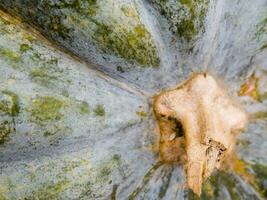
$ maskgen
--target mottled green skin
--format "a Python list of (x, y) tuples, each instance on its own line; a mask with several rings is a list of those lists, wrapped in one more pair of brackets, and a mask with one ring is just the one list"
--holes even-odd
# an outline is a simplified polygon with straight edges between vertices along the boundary
[(252, 165), (252, 168), (255, 174), (256, 180), (256, 184), (258, 188), (257, 188), (262, 195), (266, 198), (267, 198), (267, 166), (259, 164), (254, 164), (256, 165)]
[[(147, 172), (144, 177), (140, 186), (135, 189), (128, 197), (127, 199), (129, 200), (133, 200), (136, 199), (140, 192), (142, 192), (142, 191), (148, 183), (153, 176), (153, 175), (158, 168), (164, 163), (161, 162), (157, 162), (159, 163), (154, 164)], [(167, 191), (163, 192), (165, 191), (160, 191), (159, 196), (164, 196), (163, 194)]]
[[(256, 31), (254, 39), (256, 39), (258, 41), (265, 35), (266, 37), (267, 33), (267, 17), (265, 17), (258, 25), (257, 23), (256, 30)], [(267, 38), (266, 38), (263, 45), (260, 48), (260, 50), (266, 49), (267, 47)]]
[[(151, 114), (147, 107), (140, 109), (140, 105), (147, 104), (118, 88), (123, 86), (106, 77), (104, 81), (92, 70), (87, 70), (86, 66), (74, 61), (56, 50), (42, 44), (42, 40), (25, 31), (19, 31), (17, 26), (4, 20), (0, 16), (0, 37), (1, 49), (0, 53), (1, 71), (1, 88), (15, 92), (5, 96), (11, 103), (17, 95), (20, 109), (13, 113), (12, 105), (7, 108), (5, 103), (1, 111), (0, 132), (0, 152), (5, 152), (0, 155), (0, 199), (117, 199), (168, 199), (170, 194), (183, 193), (184, 183), (179, 184), (173, 181), (182, 178), (173, 169), (178, 169), (175, 164), (171, 170), (161, 171), (161, 163), (156, 164), (158, 156), (151, 153), (150, 147), (151, 143), (149, 138), (154, 136), (154, 129), (150, 120), (147, 126), (146, 121), (151, 119)], [(28, 19), (33, 19), (39, 30), (60, 42), (65, 41), (72, 43), (77, 39), (72, 34), (74, 29), (89, 37), (91, 42), (107, 53), (111, 52), (123, 58), (145, 65), (152, 62), (155, 67), (159, 61), (153, 57), (155, 48), (148, 49), (146, 43), (150, 36), (149, 32), (142, 23), (113, 23), (102, 21), (98, 17), (101, 1), (60, 1), (56, 4), (46, 1), (24, 1), (23, 6), (32, 8), (22, 10), (17, 1), (13, 1), (15, 7), (11, 8)], [(218, 199), (219, 194), (225, 187), (232, 199), (242, 199), (242, 193), (251, 200), (256, 198), (240, 186), (240, 182), (233, 174), (224, 172), (217, 172), (204, 184), (201, 199)], [(194, 1), (181, 1), (179, 6), (188, 8), (189, 15), (176, 27), (178, 36), (187, 41), (192, 40), (198, 32), (198, 11), (194, 6)], [(266, 165), (251, 165), (251, 171), (256, 176), (254, 188), (262, 193), (266, 198)], [(125, 18), (131, 18), (139, 22), (138, 11), (122, 5), (121, 10)], [(127, 74), (127, 65), (117, 64), (117, 72)], [(11, 134), (14, 130), (13, 126), (18, 127), (16, 134)], [(265, 117), (265, 113), (260, 113), (258, 117)], [(91, 31), (98, 34), (86, 35)], [(21, 151), (26, 157), (19, 157)], [(197, 198), (190, 193), (189, 198)], [(138, 51), (132, 50), (140, 47)], [(154, 193), (148, 193), (149, 189)]]
[(162, 0), (151, 0), (154, 4), (160, 11), (163, 16), (166, 17), (170, 24), (170, 28), (179, 38), (184, 40), (187, 42), (191, 41), (196, 35), (204, 31), (203, 25), (205, 16), (208, 8), (209, 0), (166, 0), (168, 1)]
[[(220, 188), (224, 185), (228, 190), (232, 199), (235, 200), (242, 198), (238, 192), (245, 193), (247, 192), (242, 190), (244, 189), (242, 188), (237, 185), (237, 181), (235, 177), (232, 174), (224, 172), (221, 171), (209, 178), (209, 180), (204, 184), (203, 189), (204, 193), (203, 191), (202, 197), (203, 199), (207, 199), (210, 198), (210, 199), (214, 198), (215, 199), (219, 196)], [(255, 197), (251, 196), (251, 199), (258, 199)], [(212, 194), (215, 195), (212, 197), (211, 193)], [(208, 185), (211, 184), (210, 186)], [(209, 190), (210, 188), (210, 192)]]
[[(1, 69), (4, 70), (6, 65), (13, 71), (14, 77), (9, 75), (12, 84), (17, 82), (16, 78), (17, 74), (23, 72), (33, 84), (35, 83), (45, 88), (55, 88), (59, 86), (58, 81), (64, 84), (68, 85), (68, 79), (62, 77), (62, 70), (58, 65), (58, 59), (54, 56), (42, 52), (39, 48), (43, 48), (37, 41), (35, 37), (21, 30), (17, 25), (18, 22), (11, 23), (3, 18), (0, 19), (1, 34), (0, 32), (1, 39), (0, 52)], [(44, 104), (40, 104), (41, 97), (38, 97), (35, 103), (36, 97), (26, 97), (33, 100), (29, 105), (20, 104), (19, 99), (25, 102), (25, 97), (18, 93), (12, 92), (9, 90), (3, 90), (0, 94), (0, 112), (1, 134), (1, 139), (2, 143), (5, 142), (9, 134), (16, 131), (15, 128), (17, 123), (21, 123), (21, 118), (18, 116), (21, 109), (22, 111), (22, 115), (28, 116), (28, 120), (34, 122), (39, 125), (44, 125), (54, 120), (54, 118), (58, 119), (61, 115), (56, 115), (57, 111), (52, 109), (60, 105), (56, 104), (51, 108), (48, 104), (56, 103), (44, 98)], [(66, 131), (66, 127), (59, 124), (51, 123), (49, 127), (46, 127), (46, 130), (39, 129), (45, 137), (50, 136), (63, 131)], [(4, 42), (9, 40), (16, 42), (9, 45)], [(3, 89), (9, 86), (5, 83), (0, 85)], [(74, 101), (73, 105), (78, 108), (78, 103)], [(27, 115), (25, 115), (25, 110), (27, 110)], [(14, 40), (14, 36), (16, 36), (16, 40)]]
[[(40, 185), (29, 195), (24, 196), (27, 199), (38, 199), (42, 200), (51, 199), (64, 199), (63, 192), (69, 190), (73, 187), (80, 187), (81, 192), (77, 198), (91, 198), (98, 197), (97, 193), (94, 190), (96, 189), (94, 185), (103, 185), (107, 184), (111, 181), (112, 171), (122, 162), (120, 157), (118, 155), (114, 155), (110, 158), (107, 158), (106, 161), (99, 163), (93, 167), (90, 167), (90, 163), (86, 160), (79, 159), (75, 161), (63, 160), (63, 167), (60, 172), (59, 170), (56, 175), (59, 178), (53, 182), (44, 182)], [(72, 177), (72, 173), (76, 173), (77, 170), (82, 170), (87, 175), (87, 179), (80, 178), (80, 181), (76, 181), (72, 178), (67, 178), (68, 176)], [(52, 167), (56, 164), (52, 162), (47, 165), (42, 165), (38, 170), (43, 170), (45, 174)], [(34, 174), (29, 174), (32, 178), (32, 180), (36, 180), (39, 178), (32, 172)], [(91, 175), (88, 177), (89, 173)]]
[[(241, 192), (246, 193), (243, 190), (237, 187), (235, 177), (231, 174), (226, 173), (226, 172), (221, 171), (215, 173), (217, 174), (212, 176), (203, 184), (202, 188), (202, 192), (200, 197), (199, 197), (190, 190), (189, 189), (188, 195), (190, 200), (202, 200), (215, 199), (213, 200), (220, 198), (220, 192), (222, 187), (226, 187), (229, 193), (232, 200), (240, 200), (242, 197), (237, 193)], [(255, 197), (250, 197), (253, 199), (258, 199)]]
[[(134, 16), (127, 14), (127, 10), (122, 3), (120, 13), (116, 12), (113, 17), (113, 6), (120, 6), (120, 4), (111, 0), (82, 0), (62, 1), (48, 0), (40, 1), (34, 0), (26, 1), (18, 0), (14, 1), (0, 0), (0, 7), (18, 15), (35, 26), (45, 35), (46, 35), (52, 39), (83, 57), (87, 58), (86, 52), (88, 52), (86, 43), (93, 45), (104, 53), (114, 55), (135, 63), (142, 66), (149, 66), (158, 67), (160, 63), (157, 50), (149, 32), (140, 19), (136, 8), (131, 5), (133, 7), (135, 14)], [(110, 22), (106, 22), (103, 13), (110, 15)], [(109, 11), (101, 11), (101, 8), (110, 4)], [(75, 44), (76, 40), (82, 38), (83, 43)], [(15, 56), (13, 54), (14, 59), (20, 59)], [(26, 47), (25, 45), (22, 49)]]
[(267, 18), (263, 19), (259, 24), (257, 24), (256, 28), (256, 32), (255, 36), (257, 39), (264, 34), (267, 34)]
[[(246, 198), (253, 199), (258, 199), (258, 197), (245, 190), (246, 189), (242, 187), (233, 173), (226, 172), (222, 171), (217, 171), (203, 184), (202, 191), (200, 198), (195, 195), (190, 189), (189, 194), (189, 199), (196, 200), (215, 200), (219, 198), (225, 198), (221, 192), (221, 188), (225, 187), (229, 193), (231, 197), (232, 200), (238, 200)], [(251, 185), (255, 188), (255, 189), (259, 191), (262, 196), (262, 197), (266, 198), (267, 196), (266, 179), (267, 181), (267, 167), (263, 165), (257, 164), (255, 165), (248, 165), (247, 167), (251, 168), (253, 170), (249, 172), (256, 178), (256, 182)]]
[(69, 182), (65, 180), (54, 183), (50, 183), (44, 184), (39, 190), (32, 192), (34, 193), (30, 196), (26, 198), (32, 200), (37, 199), (41, 200), (52, 199), (57, 199), (60, 193), (64, 191), (66, 188), (68, 183)]

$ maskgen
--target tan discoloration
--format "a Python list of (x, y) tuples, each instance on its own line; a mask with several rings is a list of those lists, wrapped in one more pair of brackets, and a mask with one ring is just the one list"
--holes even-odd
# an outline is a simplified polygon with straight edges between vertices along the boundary
[(260, 95), (258, 85), (259, 87), (259, 78), (254, 74), (252, 74), (247, 81), (243, 84), (241, 86), (239, 93), (240, 96), (249, 96), (253, 98), (254, 100), (259, 101), (260, 101)]
[(220, 168), (222, 162), (232, 155), (235, 145), (237, 134), (243, 130), (247, 122), (247, 117), (244, 111), (236, 105), (226, 93), (218, 84), (212, 76), (205, 73), (195, 75), (176, 89), (164, 92), (156, 97), (154, 107), (154, 111), (159, 123), (160, 133), (160, 143), (159, 150), (160, 156), (163, 161), (170, 162), (185, 161), (187, 176), (188, 187), (192, 189), (196, 194), (200, 195), (202, 182), (209, 176), (215, 168)]

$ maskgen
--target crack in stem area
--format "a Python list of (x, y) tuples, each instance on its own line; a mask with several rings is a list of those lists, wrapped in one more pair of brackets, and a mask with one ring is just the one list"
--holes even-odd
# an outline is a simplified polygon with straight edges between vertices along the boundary
[(225, 163), (234, 153), (236, 139), (240, 133), (244, 130), (247, 123), (247, 115), (240, 106), (229, 97), (224, 89), (222, 89), (213, 77), (206, 73), (195, 74), (175, 89), (163, 92), (155, 97), (154, 104), (154, 111), (158, 124), (160, 132), (159, 145), (159, 152), (160, 158), (163, 162), (184, 164), (187, 174), (187, 183), (189, 188), (193, 190), (196, 194), (200, 195), (202, 182), (209, 177), (214, 170), (221, 168), (222, 163)]

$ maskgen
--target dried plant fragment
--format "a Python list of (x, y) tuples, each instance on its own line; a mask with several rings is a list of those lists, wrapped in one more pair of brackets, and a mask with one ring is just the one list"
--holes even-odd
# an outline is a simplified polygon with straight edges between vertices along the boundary
[(200, 195), (202, 182), (209, 177), (215, 168), (220, 168), (222, 162), (231, 156), (233, 152), (237, 136), (244, 128), (247, 122), (247, 116), (230, 98), (226, 93), (218, 84), (212, 76), (205, 74), (197, 74), (176, 89), (170, 91), (164, 92), (156, 97), (154, 107), (154, 111), (159, 123), (160, 133), (160, 156), (163, 161), (170, 162), (174, 162), (186, 160), (185, 164), (187, 173), (187, 179), (188, 187), (192, 189), (196, 194)]

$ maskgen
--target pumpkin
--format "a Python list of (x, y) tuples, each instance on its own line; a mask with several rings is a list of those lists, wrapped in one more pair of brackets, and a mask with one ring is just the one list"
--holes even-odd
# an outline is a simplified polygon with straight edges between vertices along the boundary
[[(38, 0), (0, 0), (0, 200), (19, 199), (149, 199), (267, 199), (267, 104), (267, 2), (263, 0), (248, 1), (230, 0)], [(246, 111), (247, 129), (237, 137), (236, 147), (231, 154), (230, 165), (211, 171), (203, 181), (201, 191), (197, 192), (193, 187), (187, 187), (188, 179), (184, 164), (176, 162), (166, 162), (161, 158), (162, 150), (159, 141), (162, 125), (168, 124), (176, 132), (168, 137), (172, 141), (182, 133), (184, 127), (173, 118), (166, 120), (160, 117), (167, 113), (157, 112), (157, 97), (163, 96), (178, 85), (192, 77), (192, 74), (203, 74), (217, 82), (228, 96), (224, 99), (235, 102)], [(225, 115), (219, 119), (223, 121), (237, 115), (226, 116), (223, 101), (216, 104)], [(171, 156), (186, 153), (175, 145)], [(195, 102), (198, 98), (194, 97), (184, 99), (189, 102)], [(212, 86), (208, 84), (205, 90), (209, 91)], [(212, 108), (208, 109), (215, 113), (217, 109)]]

